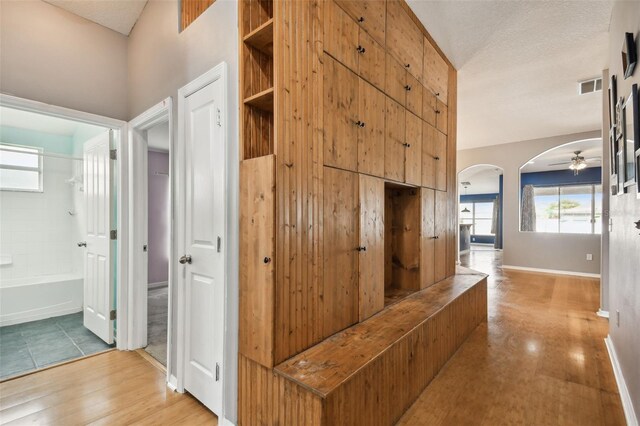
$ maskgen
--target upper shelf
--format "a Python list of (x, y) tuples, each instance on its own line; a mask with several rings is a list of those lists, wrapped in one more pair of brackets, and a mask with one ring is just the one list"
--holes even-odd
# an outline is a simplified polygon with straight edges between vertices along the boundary
[(257, 49), (268, 55), (272, 55), (273, 49), (273, 17), (244, 37), (243, 41), (248, 45)]
[(257, 94), (247, 98), (244, 100), (244, 104), (257, 108), (264, 111), (271, 112), (273, 111), (273, 104), (274, 90), (273, 88), (269, 88)]

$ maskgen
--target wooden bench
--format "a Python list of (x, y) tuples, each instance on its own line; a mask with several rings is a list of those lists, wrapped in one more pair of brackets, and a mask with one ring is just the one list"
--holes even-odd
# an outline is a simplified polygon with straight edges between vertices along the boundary
[[(253, 386), (270, 387), (267, 391), (255, 389), (254, 396), (240, 393), (240, 410), (251, 418), (247, 424), (362, 425), (385, 425), (395, 423), (410, 406), (474, 329), (487, 318), (487, 298), (486, 275), (459, 267), (457, 274), (407, 297), (363, 322), (335, 334), (317, 345), (278, 365), (271, 371), (241, 356), (239, 367), (253, 370), (246, 377), (254, 377)], [(240, 389), (251, 389), (242, 385)]]

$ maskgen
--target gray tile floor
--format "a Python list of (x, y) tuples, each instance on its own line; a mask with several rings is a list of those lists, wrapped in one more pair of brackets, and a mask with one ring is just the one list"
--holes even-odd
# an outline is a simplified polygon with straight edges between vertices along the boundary
[(167, 334), (168, 312), (168, 286), (159, 288), (149, 289), (148, 294), (148, 321), (147, 328), (148, 338), (148, 344), (145, 350), (152, 356), (161, 363), (166, 366), (167, 352)]
[(61, 316), (30, 322), (8, 326), (0, 327), (0, 380), (58, 363), (109, 349), (108, 345), (83, 326), (83, 315), (81, 311), (80, 313)]

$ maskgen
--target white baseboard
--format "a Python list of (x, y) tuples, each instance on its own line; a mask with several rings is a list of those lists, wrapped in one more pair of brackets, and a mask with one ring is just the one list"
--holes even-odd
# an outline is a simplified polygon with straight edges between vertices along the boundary
[(167, 387), (169, 387), (172, 391), (177, 392), (178, 392), (177, 387), (177, 378), (173, 375), (169, 375), (169, 378), (167, 382)]
[(152, 289), (156, 288), (167, 287), (168, 285), (168, 281), (161, 281), (163, 282), (149, 283), (148, 285), (148, 289)]
[(470, 249), (465, 249), (467, 250), (463, 250), (459, 252), (460, 255), (469, 253), (470, 251)]
[(219, 420), (219, 424), (222, 426), (235, 426), (235, 424), (231, 421), (223, 417), (220, 419)]
[(609, 316), (609, 312), (601, 309), (600, 309), (595, 313), (600, 317), (607, 318), (608, 320)]
[(580, 272), (559, 270), (526, 267), (511, 265), (502, 265), (503, 270), (504, 269), (520, 270), (522, 271), (543, 273), (561, 275), (566, 275), (583, 277), (594, 278), (600, 278), (600, 274), (596, 274)]
[(0, 316), (0, 327), (35, 321), (60, 316), (71, 314), (84, 311), (82, 306), (64, 307), (58, 308), (52, 307), (41, 308), (32, 311), (20, 312), (14, 314), (4, 315)]
[(628, 426), (638, 426), (638, 421), (635, 413), (630, 394), (626, 385), (613, 343), (609, 335), (604, 339), (609, 354), (619, 392), (626, 420)]

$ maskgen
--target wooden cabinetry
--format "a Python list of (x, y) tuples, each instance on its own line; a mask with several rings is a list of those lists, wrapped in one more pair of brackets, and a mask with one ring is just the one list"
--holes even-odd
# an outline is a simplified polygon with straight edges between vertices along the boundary
[(358, 145), (357, 154), (358, 172), (380, 177), (384, 176), (385, 131), (385, 126), (386, 98), (384, 94), (365, 81), (360, 79), (359, 83), (358, 104), (358, 116), (365, 124), (365, 128), (359, 128), (357, 141)]
[(423, 123), (420, 118), (408, 111), (405, 114), (406, 119), (405, 134), (405, 182), (412, 185), (421, 186), (422, 178), (422, 139)]
[(446, 191), (447, 177), (447, 136), (440, 132), (434, 127), (423, 121), (422, 159), (422, 186), (437, 189), (441, 191)]
[(336, 0), (336, 3), (363, 29), (381, 45), (385, 46), (386, 0)]
[(418, 27), (413, 21), (399, 0), (387, 0), (387, 22), (386, 43), (388, 51), (402, 64), (402, 66), (421, 82), (423, 79), (423, 42), (424, 36)]
[(405, 131), (406, 125), (405, 108), (397, 102), (387, 96), (386, 101), (385, 130), (385, 167), (384, 174), (385, 178), (396, 181), (404, 182), (405, 178)]
[(436, 282), (435, 277), (435, 244), (436, 240), (435, 227), (435, 190), (422, 187), (421, 194), (421, 211), (422, 227), (421, 231), (422, 235), (421, 242), (421, 267), (420, 271), (421, 275), (421, 288), (425, 288), (431, 286)]
[(424, 42), (424, 52), (423, 56), (424, 66), (424, 81), (425, 85), (430, 91), (434, 93), (438, 100), (448, 106), (448, 88), (449, 84), (448, 80), (449, 66), (431, 43), (425, 37)]
[(447, 192), (435, 191), (435, 204), (434, 227), (435, 240), (434, 255), (434, 279), (436, 283), (447, 277), (447, 267), (446, 262), (448, 233), (453, 231), (447, 229), (448, 218), (447, 215)]
[(416, 115), (422, 117), (423, 106), (422, 101), (423, 91), (423, 87), (418, 80), (401, 65), (391, 54), (387, 54), (385, 72), (385, 93), (403, 106)]

